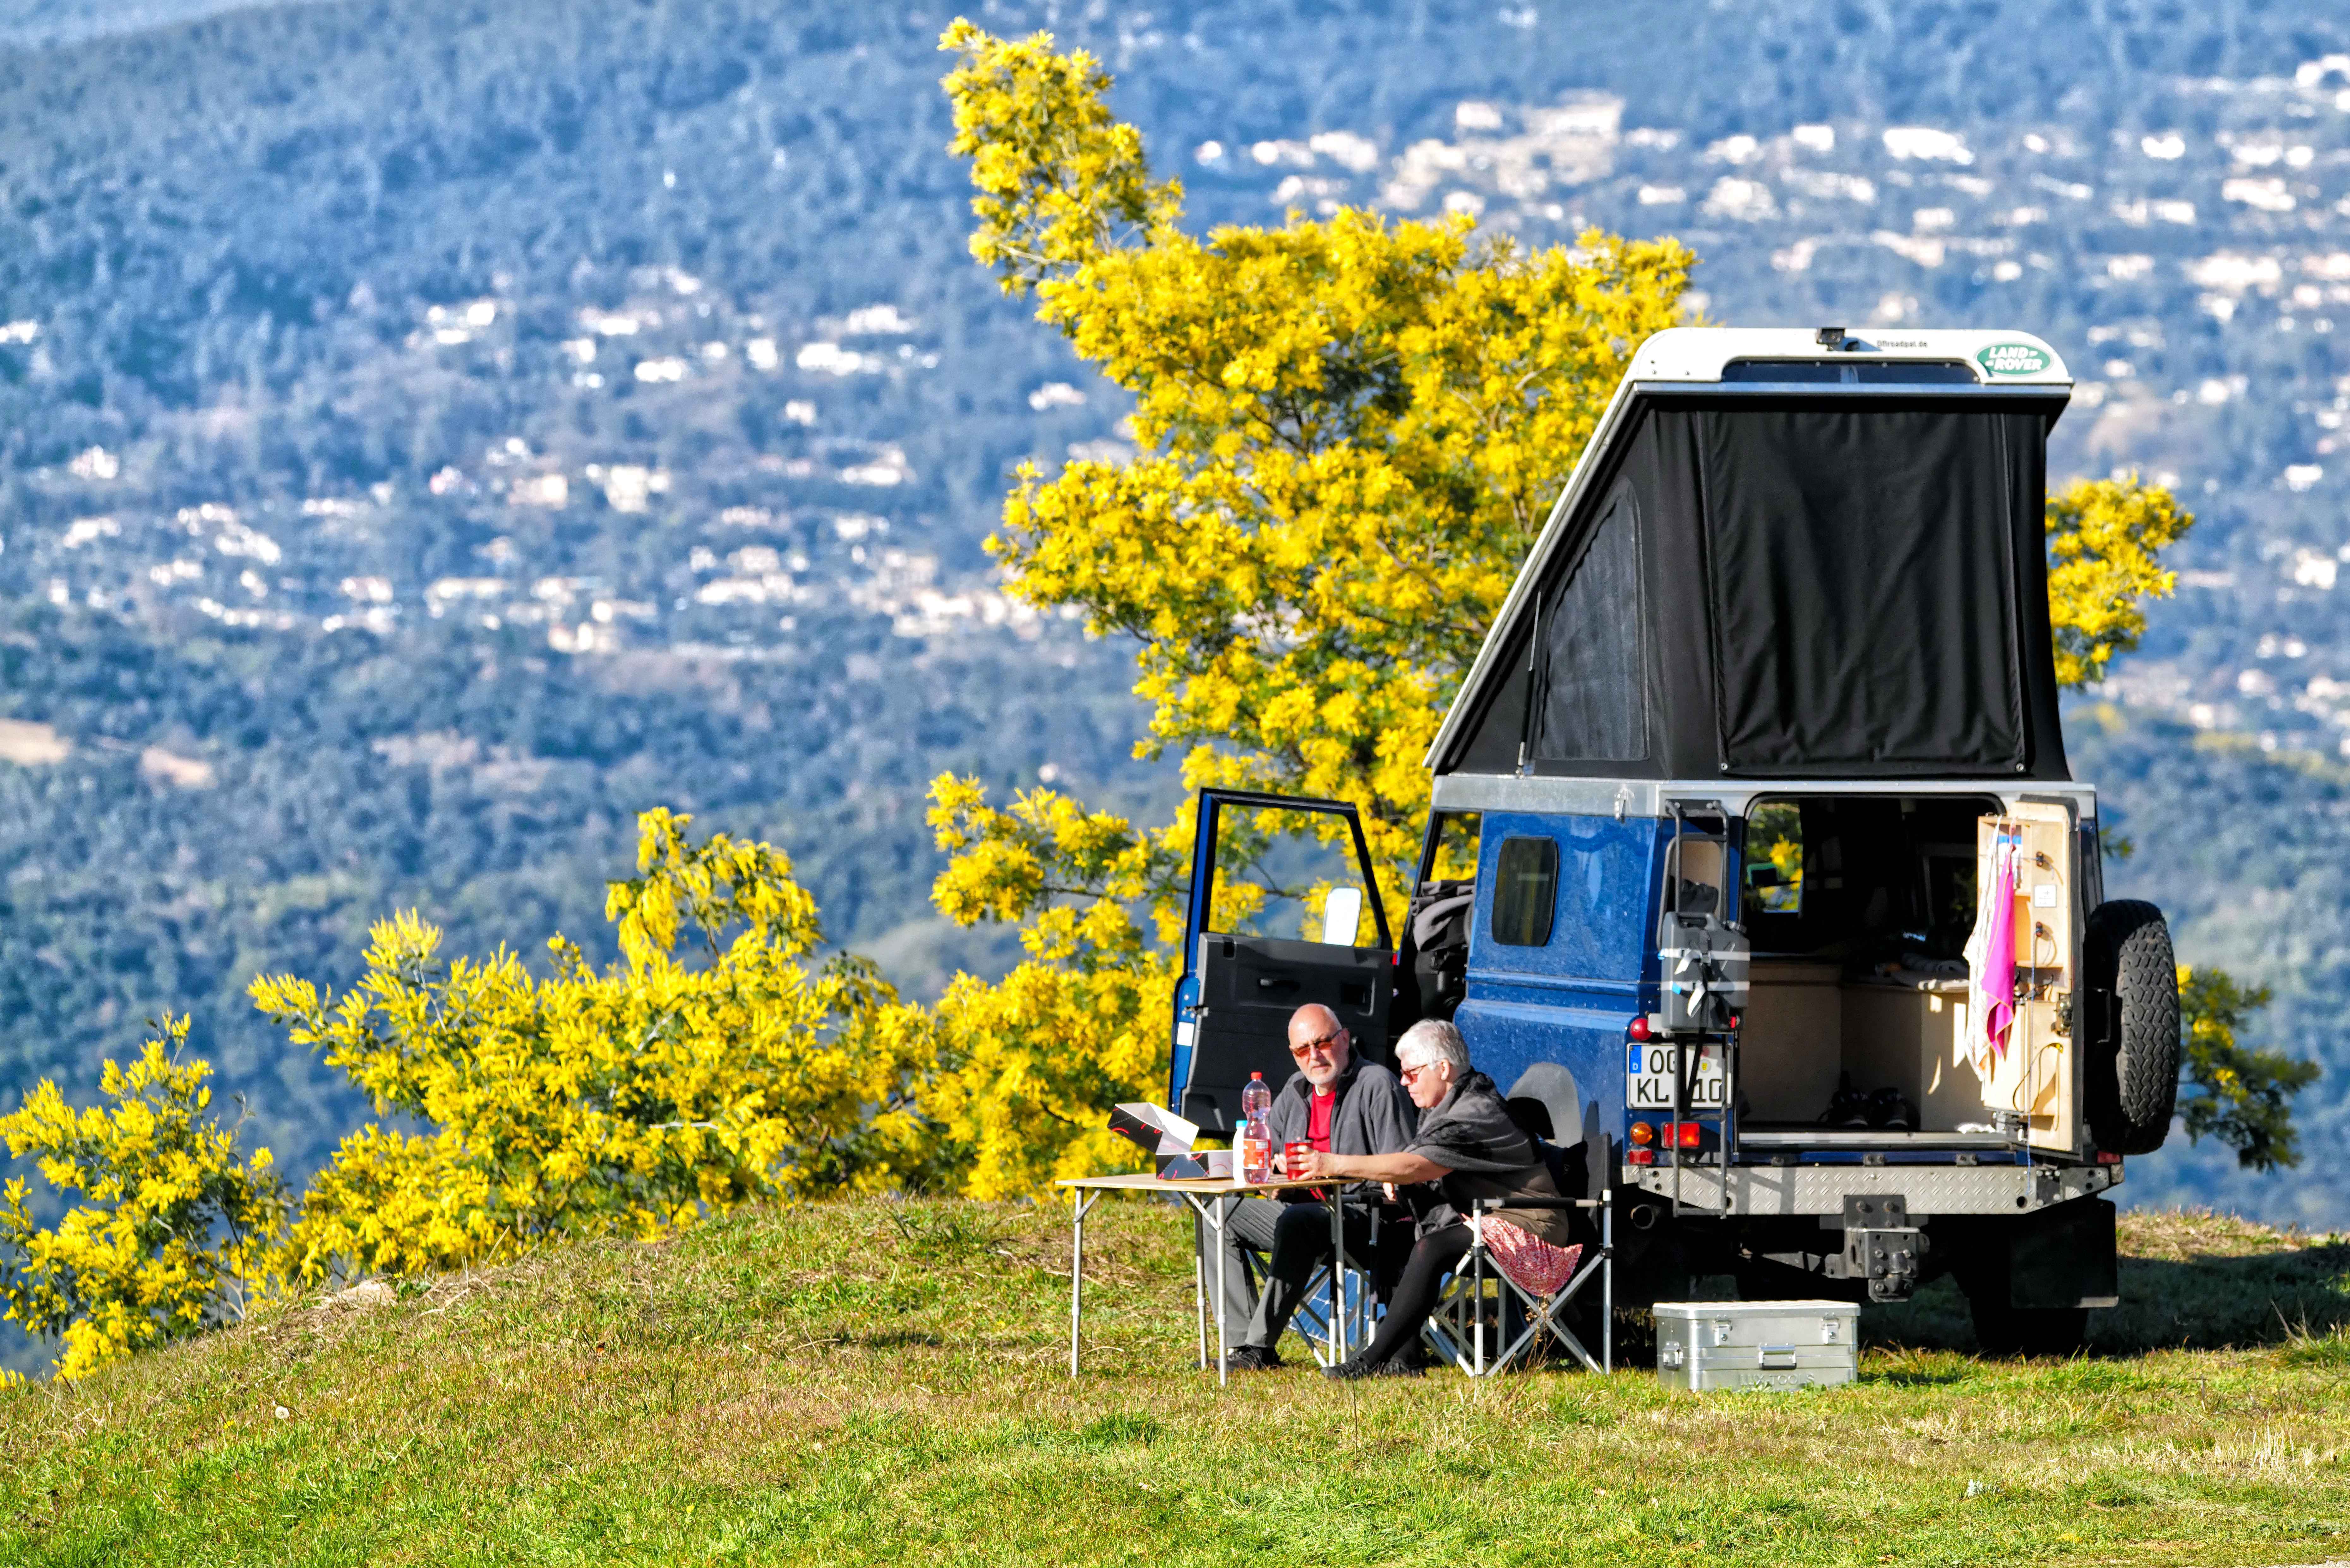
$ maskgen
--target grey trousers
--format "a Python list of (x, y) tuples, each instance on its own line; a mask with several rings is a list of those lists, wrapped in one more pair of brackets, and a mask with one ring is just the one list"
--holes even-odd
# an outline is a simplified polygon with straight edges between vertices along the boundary
[[(1225, 1250), (1225, 1287), (1220, 1307), (1227, 1345), (1274, 1346), (1306, 1294), (1306, 1284), (1316, 1266), (1330, 1259), (1331, 1226), (1328, 1208), (1321, 1202), (1285, 1203), (1265, 1198), (1245, 1198), (1234, 1204), (1226, 1220), (1222, 1243)], [(1373, 1263), (1369, 1211), (1350, 1204), (1344, 1209), (1344, 1232), (1347, 1252), (1360, 1264)], [(1253, 1302), (1240, 1251), (1243, 1243), (1270, 1257), (1264, 1287)], [(1383, 1225), (1382, 1241), (1392, 1230), (1409, 1238), (1409, 1226)], [(1213, 1291), (1215, 1261), (1208, 1256), (1209, 1288)]]

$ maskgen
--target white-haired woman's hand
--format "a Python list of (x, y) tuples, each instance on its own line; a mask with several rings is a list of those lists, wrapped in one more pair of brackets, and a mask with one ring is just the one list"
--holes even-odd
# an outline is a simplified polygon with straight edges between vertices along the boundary
[(1289, 1178), (1294, 1180), (1306, 1180), (1326, 1179), (1335, 1174), (1331, 1168), (1332, 1155), (1309, 1147), (1300, 1148), (1293, 1147), (1284, 1152)]

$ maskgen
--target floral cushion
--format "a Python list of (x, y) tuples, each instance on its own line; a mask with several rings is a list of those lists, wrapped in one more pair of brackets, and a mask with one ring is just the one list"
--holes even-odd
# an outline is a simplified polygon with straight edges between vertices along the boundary
[(1578, 1243), (1562, 1249), (1506, 1220), (1494, 1219), (1484, 1221), (1483, 1230), (1487, 1250), (1501, 1272), (1519, 1288), (1538, 1298), (1546, 1297), (1560, 1290), (1574, 1277), (1584, 1248)]

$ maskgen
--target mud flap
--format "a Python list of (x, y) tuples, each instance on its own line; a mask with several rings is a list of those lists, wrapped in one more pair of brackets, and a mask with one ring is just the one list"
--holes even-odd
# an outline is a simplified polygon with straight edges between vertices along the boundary
[(2007, 1236), (2008, 1303), (2017, 1309), (2105, 1308), (2118, 1304), (2115, 1205), (2106, 1199), (2089, 1198), (2058, 1204), (2002, 1227)]

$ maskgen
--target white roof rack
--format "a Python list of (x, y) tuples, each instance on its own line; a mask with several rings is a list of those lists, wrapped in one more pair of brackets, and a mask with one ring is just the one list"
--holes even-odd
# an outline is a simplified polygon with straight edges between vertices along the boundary
[(1720, 382), (1731, 362), (1745, 359), (1836, 362), (1901, 361), (1959, 362), (1967, 364), (1983, 384), (2071, 386), (2072, 379), (2056, 352), (2040, 337), (2016, 331), (1960, 328), (1774, 328), (1676, 327), (1653, 334), (1637, 350), (1624, 378), (1627, 382)]

